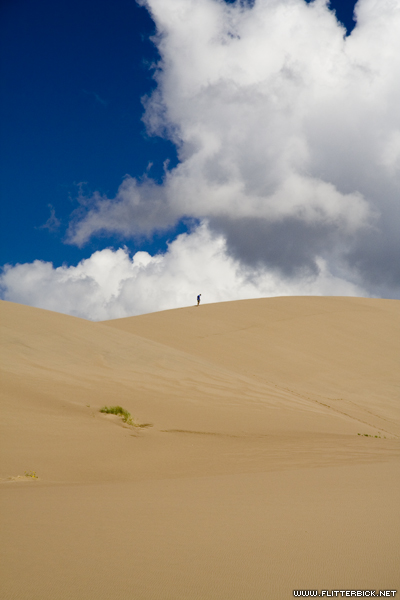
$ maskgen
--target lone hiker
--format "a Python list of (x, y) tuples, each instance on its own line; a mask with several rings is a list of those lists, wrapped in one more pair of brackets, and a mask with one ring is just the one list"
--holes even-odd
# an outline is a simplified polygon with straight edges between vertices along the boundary
[(198, 306), (200, 305), (201, 295), (200, 293), (197, 297), (197, 306)]

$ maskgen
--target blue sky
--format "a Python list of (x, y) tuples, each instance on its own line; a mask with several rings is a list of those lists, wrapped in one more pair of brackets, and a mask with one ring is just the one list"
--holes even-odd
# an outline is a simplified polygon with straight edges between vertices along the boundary
[[(2, 3), (1, 35), (3, 60), (1, 73), (2, 83), (1, 186), (2, 201), (1, 263), (29, 262), (35, 259), (51, 261), (57, 266), (65, 262), (71, 264), (91, 255), (94, 250), (119, 242), (111, 238), (97, 239), (80, 249), (62, 243), (66, 225), (74, 206), (73, 201), (79, 192), (78, 183), (85, 182), (85, 189), (115, 195), (124, 175), (142, 176), (152, 162), (150, 175), (159, 180), (163, 173), (163, 162), (168, 159), (173, 167), (177, 160), (175, 146), (168, 140), (147, 135), (141, 119), (143, 112), (141, 98), (154, 88), (152, 64), (159, 59), (158, 53), (150, 38), (155, 33), (155, 25), (146, 9), (132, 0), (120, 0), (114, 3), (104, 0), (39, 0), (33, 3), (29, 0), (16, 0)], [(331, 4), (348, 28), (352, 28), (353, 0), (334, 0)], [(175, 234), (157, 236), (152, 244), (149, 240), (127, 241), (133, 250), (138, 247), (155, 251), (165, 248), (165, 239)], [(49, 205), (53, 207), (57, 218), (61, 221), (59, 228), (52, 232), (42, 227), (51, 215)]]
[[(174, 173), (179, 162), (185, 162), (189, 145), (183, 134), (173, 135), (184, 127), (177, 117), (169, 117), (164, 132), (143, 122), (144, 109), (143, 98), (160, 89), (161, 99), (167, 107), (168, 76), (174, 71), (172, 47), (149, 39), (163, 27), (165, 44), (173, 39), (174, 27), (156, 1), (142, 7), (132, 0), (119, 0), (113, 3), (102, 0), (37, 0), (4, 1), (1, 6), (1, 147), (1, 265), (29, 264), (36, 260), (52, 263), (54, 267), (76, 265), (97, 251), (127, 247), (131, 257), (140, 249), (153, 256), (167, 251), (167, 244), (184, 232), (192, 233), (201, 223), (210, 225), (211, 237), (223, 235), (228, 256), (244, 268), (257, 269), (266, 264), (273, 273), (280, 272), (286, 284), (293, 273), (306, 269), (308, 279), (328, 259), (319, 239), (333, 235), (328, 229), (300, 231), (272, 220), (261, 233), (256, 221), (226, 218), (203, 210), (174, 209), (173, 215), (162, 216), (162, 227), (156, 219), (153, 226), (139, 226), (130, 233), (123, 225), (94, 227), (87, 219), (111, 207), (94, 202), (93, 193), (109, 202), (121, 203), (118, 190), (126, 174), (140, 183), (150, 179), (160, 197), (165, 193), (165, 170)], [(375, 257), (365, 258), (361, 233), (359, 245), (346, 249), (358, 274), (343, 277), (343, 260), (335, 263), (332, 274), (349, 282), (349, 293), (358, 289), (366, 294), (396, 296), (395, 274), (379, 277), (382, 269), (368, 270)], [(310, 235), (315, 237), (315, 256), (296, 262), (304, 250), (289, 250), (286, 264), (275, 264), (273, 240), (266, 251), (244, 245), (239, 240), (249, 238), (249, 231), (261, 239), (288, 236), (292, 245)], [(355, 184), (342, 164), (334, 168), (328, 150), (326, 164), (315, 166), (318, 178), (343, 193), (367, 195), (366, 190)], [(351, 39), (354, 26), (352, 0), (332, 0), (330, 8), (348, 31), (340, 30), (336, 39), (346, 34)], [(72, 218), (74, 224), (89, 226), (90, 233), (79, 236), (66, 233)], [(76, 214), (79, 194), (93, 200)], [(331, 36), (333, 25), (324, 14), (314, 21), (328, 27)], [(13, 292), (7, 283), (4, 298), (25, 301)], [(390, 249), (380, 249), (382, 256), (376, 260), (382, 264)], [(205, 11), (218, 2), (201, 0)], [(173, 14), (174, 0), (167, 0), (166, 10)], [(308, 144), (315, 133), (311, 127), (307, 140)], [(154, 80), (156, 62), (160, 78)], [(282, 287), (283, 293), (290, 293), (290, 286)], [(312, 13), (300, 13), (305, 21)], [(317, 32), (311, 24), (308, 32)], [(199, 28), (204, 27), (200, 17)], [(282, 256), (280, 245), (277, 251)]]
[[(109, 244), (111, 240), (96, 241), (79, 250), (62, 242), (69, 216), (74, 207), (73, 200), (78, 194), (78, 183), (86, 182), (85, 189), (115, 194), (124, 175), (141, 176), (152, 162), (151, 175), (156, 178), (162, 176), (164, 159), (176, 162), (175, 147), (169, 141), (148, 136), (141, 120), (143, 109), (141, 98), (154, 87), (151, 65), (158, 57), (156, 49), (149, 39), (156, 29), (147, 11), (131, 0), (120, 0), (114, 3), (103, 0), (43, 0), (33, 3), (27, 0), (2, 3), (1, 35), (3, 59), (1, 69), (2, 88), (1, 179), (2, 209), (2, 230), (1, 263), (27, 262), (38, 258), (53, 261), (55, 265), (75, 262), (99, 248)], [(52, 232), (40, 228), (50, 217), (50, 204), (61, 222), (59, 230)]]

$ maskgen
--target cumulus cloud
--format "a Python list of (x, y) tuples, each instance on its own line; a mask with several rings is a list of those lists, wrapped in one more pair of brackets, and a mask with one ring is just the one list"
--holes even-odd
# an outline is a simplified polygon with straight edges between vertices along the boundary
[(177, 167), (166, 170), (162, 183), (155, 182), (146, 174), (138, 180), (127, 175), (114, 199), (95, 193), (91, 198), (80, 197), (80, 206), (72, 215), (66, 241), (82, 247), (93, 235), (107, 234), (129, 239), (171, 229), (179, 220), (190, 219), (192, 230), (172, 242), (164, 255), (151, 256), (140, 251), (131, 259), (126, 250), (102, 250), (75, 267), (54, 268), (48, 263), (39, 262), (6, 268), (1, 279), (5, 298), (95, 319), (117, 317), (190, 304), (200, 290), (209, 301), (287, 294), (328, 294), (400, 297), (400, 35), (400, 3), (393, 0), (358, 0), (355, 11), (357, 23), (349, 37), (328, 6), (328, 0), (259, 0), (229, 4), (221, 0), (141, 0), (153, 17), (157, 30), (154, 40), (161, 58), (155, 72), (156, 88), (144, 101), (144, 120), (149, 134), (167, 137), (177, 145), (179, 161)]
[(68, 242), (81, 245), (100, 232), (125, 236), (149, 235), (156, 230), (166, 230), (185, 216), (209, 222), (209, 228), (225, 238), (230, 255), (247, 266), (277, 270), (282, 274), (317, 273), (322, 259), (333, 269), (345, 266), (350, 280), (362, 280), (370, 294), (399, 293), (400, 117), (400, 4), (391, 0), (358, 0), (356, 11), (357, 25), (348, 37), (325, 0), (259, 0), (227, 4), (221, 0), (142, 0), (156, 22), (157, 32), (154, 41), (162, 57), (155, 73), (157, 88), (145, 102), (144, 120), (150, 133), (169, 137), (177, 145), (180, 163), (166, 174), (161, 186), (147, 178), (139, 181), (127, 176), (115, 198), (95, 196), (73, 216), (68, 234)]
[(131, 258), (126, 248), (117, 250), (105, 249), (94, 253), (90, 258), (83, 260), (76, 266), (54, 268), (52, 264), (37, 260), (32, 263), (6, 267), (0, 279), (4, 299), (95, 320), (117, 318), (194, 304), (198, 293), (202, 293), (202, 300), (207, 303), (258, 297), (282, 295), (364, 295), (363, 289), (342, 279), (340, 275), (331, 273), (324, 261), (320, 261), (318, 276), (286, 279), (275, 273), (260, 272), (245, 268), (228, 254), (224, 236), (214, 234), (204, 222), (192, 234), (181, 234), (169, 246), (165, 254), (151, 256), (146, 252), (138, 252)]

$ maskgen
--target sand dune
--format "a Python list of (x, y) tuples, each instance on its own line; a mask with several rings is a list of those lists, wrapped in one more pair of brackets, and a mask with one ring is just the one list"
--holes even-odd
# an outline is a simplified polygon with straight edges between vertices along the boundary
[(396, 422), (395, 433), (400, 434), (398, 427), (398, 384), (400, 317), (398, 301), (351, 298), (293, 298), (287, 297), (223, 303), (184, 310), (175, 310), (106, 322), (112, 326), (206, 359), (231, 370), (286, 389), (290, 388), (293, 393), (319, 399), (334, 409), (353, 412), (352, 403), (356, 403), (358, 414), (377, 425), (369, 410), (384, 424), (384, 418)]
[[(44, 599), (57, 598), (177, 598), (291, 598), (293, 589), (399, 589), (399, 402), (400, 302), (354, 298), (276, 298), (205, 305), (98, 323), (7, 302), (0, 302), (2, 354), (1, 364), (2, 458), (0, 470), (2, 506), (2, 598)], [(120, 417), (98, 412), (103, 405), (123, 405), (146, 428), (127, 426)], [(26, 477), (25, 472), (35, 472), (39, 478)]]

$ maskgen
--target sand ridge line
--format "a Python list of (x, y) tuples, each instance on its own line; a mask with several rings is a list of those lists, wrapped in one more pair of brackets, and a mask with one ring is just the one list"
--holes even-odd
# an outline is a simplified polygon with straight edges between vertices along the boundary
[[(325, 407), (336, 413), (346, 416), (353, 420), (361, 423), (379, 431), (386, 431), (384, 432), (398, 439), (400, 435), (388, 431), (383, 428), (354, 416), (341, 410), (326, 403), (308, 396), (289, 388), (275, 384), (279, 389), (284, 390), (296, 396), (309, 401)], [(377, 418), (393, 424), (393, 422), (385, 418), (375, 414), (370, 411), (359, 405), (353, 401), (340, 398), (339, 401), (347, 402), (351, 403), (355, 406), (360, 410), (368, 413)]]
[[(391, 423), (393, 422), (386, 418), (376, 414), (369, 410), (363, 407), (362, 407), (355, 402), (354, 401), (341, 398), (340, 398), (336, 400), (343, 401), (344, 401), (352, 404), (356, 406), (358, 409), (368, 413), (377, 418), (387, 422)], [(334, 400), (336, 399), (331, 399)]]
[(162, 433), (175, 433), (194, 434), (199, 435), (214, 436), (232, 438), (236, 438), (247, 437), (244, 435), (234, 434), (230, 434), (217, 432), (197, 431), (193, 430), (177, 429), (168, 429), (166, 430), (158, 430)]

